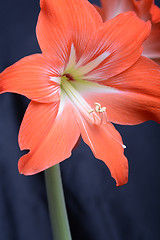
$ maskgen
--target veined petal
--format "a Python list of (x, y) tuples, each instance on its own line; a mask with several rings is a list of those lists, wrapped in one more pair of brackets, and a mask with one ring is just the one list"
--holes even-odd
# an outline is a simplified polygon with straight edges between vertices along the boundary
[(105, 79), (116, 75), (125, 70), (135, 63), (141, 55), (142, 51), (142, 42), (146, 39), (150, 32), (150, 22), (146, 23), (138, 18), (133, 12), (126, 12), (128, 13), (123, 13), (112, 19), (104, 23), (103, 27), (100, 28), (89, 42), (87, 47), (82, 56), (83, 65), (87, 64), (100, 56), (106, 52), (108, 57), (103, 61), (100, 64), (87, 74), (85, 75), (84, 79), (94, 81), (103, 80), (105, 74)]
[(39, 147), (47, 136), (51, 129), (58, 112), (59, 108), (59, 101), (55, 101), (54, 103), (45, 104), (32, 101), (31, 101), (26, 111), (20, 127), (19, 134), (19, 145), (21, 150), (27, 149), (31, 149), (32, 150)]
[(36, 103), (32, 102), (23, 120), (19, 136), (19, 142), (22, 149), (30, 149), (30, 152), (22, 157), (21, 158), (18, 165), (20, 173), (22, 173), (25, 175), (30, 175), (35, 174), (61, 162), (70, 156), (71, 152), (77, 141), (80, 135), (79, 128), (76, 121), (73, 113), (73, 109), (72, 105), (69, 100), (68, 100), (63, 97), (60, 104), (58, 114), (57, 111), (56, 103), (46, 104)]
[(90, 3), (86, 0), (41, 0), (41, 10), (38, 21), (37, 26), (37, 36), (41, 49), (43, 53), (48, 55), (51, 57), (56, 55), (63, 60), (66, 60), (66, 58), (69, 54), (70, 49), (73, 42), (77, 52), (77, 56), (83, 52), (89, 39), (100, 25), (102, 24), (102, 19), (98, 13)]
[(60, 99), (60, 86), (57, 82), (52, 79), (54, 78), (58, 78), (60, 66), (62, 65), (58, 59), (53, 60), (53, 63), (48, 60), (44, 58), (42, 54), (36, 54), (34, 55), (28, 56), (20, 60), (14, 64), (3, 71), (0, 75), (0, 93), (7, 92), (11, 92), (18, 93), (24, 95), (28, 98), (40, 102), (51, 102), (56, 101)]
[[(122, 124), (137, 124), (149, 120), (154, 120), (160, 123), (160, 68), (157, 64), (150, 60), (142, 56), (134, 65), (125, 71), (120, 74), (105, 81), (99, 82), (100, 87), (93, 87), (77, 86), (81, 95), (82, 95), (86, 102), (91, 106), (96, 102), (100, 103), (102, 107), (106, 107), (107, 120), (115, 123)], [(107, 86), (112, 91), (103, 90), (103, 85)]]
[(151, 60), (143, 56), (141, 56), (139, 60), (131, 67), (122, 73), (111, 78), (101, 82), (100, 84), (104, 84), (106, 86), (114, 88), (118, 90), (120, 90), (128, 92), (135, 92), (137, 93), (149, 95), (155, 97), (160, 97), (160, 67), (155, 63)]
[(119, 133), (116, 130), (111, 123), (104, 124), (99, 126), (97, 125), (91, 124), (85, 120), (81, 114), (77, 112), (76, 115), (77, 119), (80, 129), (82, 137), (84, 141), (91, 149), (96, 158), (97, 158), (103, 161), (108, 167), (110, 171), (112, 176), (116, 181), (118, 186), (125, 184), (128, 180), (128, 163), (126, 158), (123, 154), (124, 150), (121, 137)]

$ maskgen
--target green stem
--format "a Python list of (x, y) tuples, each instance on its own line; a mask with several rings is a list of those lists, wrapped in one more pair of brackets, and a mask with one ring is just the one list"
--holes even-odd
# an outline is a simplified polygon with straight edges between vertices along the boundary
[(63, 190), (61, 176), (59, 164), (56, 165), (46, 170), (45, 171), (45, 177), (47, 192), (49, 208), (51, 223), (54, 240), (71, 240), (71, 236), (70, 231), (67, 214), (65, 203)]

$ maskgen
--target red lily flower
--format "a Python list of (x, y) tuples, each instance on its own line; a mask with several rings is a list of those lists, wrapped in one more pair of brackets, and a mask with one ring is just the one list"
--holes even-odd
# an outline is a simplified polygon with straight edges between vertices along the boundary
[(154, 4), (154, 0), (138, 0), (140, 1), (132, 0), (111, 0), (113, 1), (107, 0), (100, 0), (101, 2), (102, 7), (95, 6), (98, 11), (102, 17), (103, 21), (106, 21), (116, 16), (117, 14), (129, 11), (133, 11), (136, 12), (137, 16), (145, 21), (150, 20), (152, 24), (152, 28), (150, 36), (146, 40), (143, 45), (144, 49), (143, 51), (143, 55), (149, 58), (150, 58), (160, 64), (160, 8)]
[(143, 42), (150, 33), (150, 22), (146, 23), (138, 18), (133, 12), (124, 13), (104, 23), (95, 8), (86, 0), (41, 0), (41, 10), (37, 25), (37, 36), (42, 53), (29, 56), (22, 59), (2, 72), (0, 76), (0, 92), (13, 92), (22, 94), (31, 99), (20, 128), (19, 137), (19, 144), (21, 149), (30, 149), (29, 153), (21, 157), (19, 161), (19, 171), (25, 175), (34, 174), (46, 169), (70, 157), (72, 150), (81, 134), (84, 142), (90, 146), (96, 158), (100, 159), (106, 163), (118, 185), (126, 184), (128, 177), (128, 163), (124, 153), (124, 146), (120, 135), (110, 122), (125, 124), (137, 124), (150, 119), (160, 121), (160, 103), (159, 99), (160, 87), (159, 81), (160, 77), (160, 67), (150, 60), (141, 56)]

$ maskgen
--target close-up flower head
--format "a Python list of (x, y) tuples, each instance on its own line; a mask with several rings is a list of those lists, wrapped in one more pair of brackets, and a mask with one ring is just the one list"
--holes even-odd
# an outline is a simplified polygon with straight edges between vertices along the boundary
[(0, 137), (0, 212), (1, 240), (7, 240), (86, 240), (160, 240), (159, 222), (160, 200), (159, 187), (160, 183), (159, 176), (160, 164), (159, 160), (160, 84), (160, 1), (148, 0), (25, 0), (16, 1), (6, 0), (1, 4), (0, 13), (1, 34), (0, 43), (0, 50), (1, 54), (0, 63), (1, 70), (0, 75)]
[[(31, 175), (51, 167), (70, 157), (71, 153), (81, 134), (84, 141), (91, 149), (96, 158), (102, 160), (109, 168), (112, 176), (119, 185), (126, 184), (128, 177), (128, 164), (124, 152), (125, 147), (119, 134), (112, 123), (128, 125), (138, 124), (148, 120), (160, 121), (160, 68), (156, 63), (142, 55), (143, 51), (143, 42), (150, 36), (151, 26), (150, 21), (141, 20), (133, 11), (122, 13), (104, 22), (94, 6), (86, 0), (40, 0), (41, 9), (36, 28), (37, 39), (42, 52), (41, 54), (35, 54), (25, 57), (3, 71), (0, 75), (0, 93), (12, 92), (24, 95), (31, 100), (23, 119), (19, 134), (19, 143), (21, 150), (28, 149), (29, 153), (21, 157), (18, 164), (20, 173)], [(140, 12), (139, 2), (134, 1)], [(103, 5), (109, 1), (102, 1)], [(106, 7), (103, 11), (107, 11)]]

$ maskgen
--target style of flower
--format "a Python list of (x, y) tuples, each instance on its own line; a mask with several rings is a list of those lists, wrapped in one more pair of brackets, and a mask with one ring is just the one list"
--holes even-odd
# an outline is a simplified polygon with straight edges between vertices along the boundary
[(111, 123), (128, 124), (138, 124), (148, 120), (160, 121), (160, 70), (159, 66), (152, 61), (142, 56), (142, 43), (150, 33), (150, 22), (146, 23), (138, 18), (133, 12), (124, 13), (104, 23), (100, 15), (90, 3), (86, 0), (41, 0), (40, 4), (41, 8), (37, 25), (37, 38), (43, 54), (36, 54), (26, 57), (9, 67), (0, 74), (0, 92), (14, 92), (24, 95), (31, 100), (21, 125), (19, 135), (19, 143), (21, 150), (30, 149), (29, 153), (21, 157), (18, 164), (20, 173), (27, 175), (35, 174), (52, 166), (70, 157), (73, 148), (81, 135), (85, 143), (89, 145), (96, 158), (102, 160), (109, 168), (112, 176), (119, 185), (126, 184), (128, 177), (128, 163), (124, 153), (124, 146), (120, 135)]
[(104, 22), (112, 18), (121, 13), (129, 11), (133, 11), (136, 12), (137, 16), (143, 20), (145, 21), (150, 20), (152, 24), (151, 34), (150, 35), (144, 43), (143, 45), (144, 49), (143, 51), (143, 55), (149, 58), (150, 58), (159, 64), (160, 64), (160, 8), (154, 4), (154, 0), (138, 0), (140, 1), (132, 0), (111, 0), (113, 1), (107, 0), (100, 0), (102, 7), (99, 7), (95, 5), (95, 8), (98, 10)]

